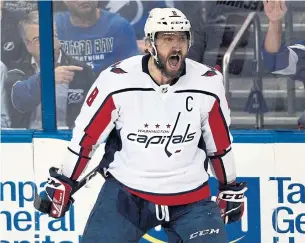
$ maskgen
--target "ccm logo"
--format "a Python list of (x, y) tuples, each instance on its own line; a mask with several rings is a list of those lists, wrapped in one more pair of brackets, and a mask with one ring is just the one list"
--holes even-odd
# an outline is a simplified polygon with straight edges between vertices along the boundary
[(231, 194), (221, 193), (220, 198), (226, 201), (239, 201), (243, 199), (244, 197), (244, 193), (236, 194)]
[(219, 234), (219, 229), (204, 229), (206, 230), (202, 230), (191, 234), (189, 239), (191, 239), (202, 236), (207, 235), (215, 234)]

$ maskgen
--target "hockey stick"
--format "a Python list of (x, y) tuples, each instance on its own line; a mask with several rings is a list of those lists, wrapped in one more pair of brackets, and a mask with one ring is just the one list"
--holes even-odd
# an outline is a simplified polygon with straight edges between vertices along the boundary
[(71, 196), (75, 193), (86, 184), (99, 172), (100, 168), (99, 164), (97, 167), (96, 167), (90, 172), (82, 179), (79, 181), (78, 185), (74, 188), (73, 189), (71, 193)]
[[(35, 192), (34, 205), (35, 208), (39, 211), (45, 213), (49, 213), (50, 211), (51, 206), (52, 202), (49, 200), (45, 198), (40, 197), (37, 192)], [(99, 172), (100, 168), (99, 164), (97, 167), (96, 167), (91, 171), (82, 179), (78, 182), (77, 186), (72, 189), (71, 196), (74, 194), (85, 185)]]

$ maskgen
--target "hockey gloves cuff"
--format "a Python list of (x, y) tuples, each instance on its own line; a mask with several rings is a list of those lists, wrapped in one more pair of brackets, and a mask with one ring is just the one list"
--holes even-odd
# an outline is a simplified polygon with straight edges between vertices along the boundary
[(247, 189), (247, 183), (245, 182), (240, 182), (242, 183), (238, 183), (229, 185), (220, 185), (219, 188), (219, 192), (217, 197), (216, 202), (220, 208), (221, 216), (223, 219), (225, 224), (229, 224), (240, 220), (243, 214), (244, 210), (244, 195)]
[(41, 195), (36, 197), (34, 203), (34, 207), (41, 212), (46, 213), (51, 217), (55, 218), (59, 218), (63, 216), (69, 210), (71, 205), (73, 204), (74, 200), (71, 196), (72, 191), (77, 182), (72, 180), (68, 178), (63, 175), (57, 173), (58, 169), (52, 166), (49, 171), (50, 175), (44, 189), (45, 191), (41, 193)]

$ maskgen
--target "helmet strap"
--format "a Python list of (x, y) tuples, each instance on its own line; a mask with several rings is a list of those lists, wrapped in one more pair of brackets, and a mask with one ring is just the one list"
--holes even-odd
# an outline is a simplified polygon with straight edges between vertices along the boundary
[(151, 41), (152, 49), (150, 52), (150, 53), (154, 58), (155, 63), (158, 68), (158, 69), (163, 70), (163, 66), (159, 59), (157, 49), (153, 41), (152, 43)]
[(169, 77), (168, 73), (167, 73), (163, 64), (160, 60), (158, 56), (158, 53), (156, 47), (152, 41), (152, 47), (153, 47), (151, 52), (150, 53), (154, 58), (154, 64), (156, 65), (157, 69), (159, 69), (161, 71), (162, 75)]
[(151, 49), (150, 53), (155, 59), (158, 64), (159, 62), (159, 60), (157, 50), (155, 45), (154, 42), (151, 42), (152, 50)]

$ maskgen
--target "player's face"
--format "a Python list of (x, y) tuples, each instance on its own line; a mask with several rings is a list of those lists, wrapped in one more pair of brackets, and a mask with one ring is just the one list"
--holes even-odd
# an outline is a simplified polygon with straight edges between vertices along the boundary
[(162, 64), (164, 68), (164, 71), (166, 75), (173, 78), (178, 76), (182, 73), (184, 66), (185, 59), (187, 55), (189, 42), (188, 35), (184, 32), (165, 32), (163, 33), (161, 32), (156, 35), (155, 43), (157, 50), (159, 59)]
[(96, 1), (65, 1), (65, 3), (70, 13), (78, 17), (83, 17), (95, 15), (95, 12), (98, 5), (98, 2)]

